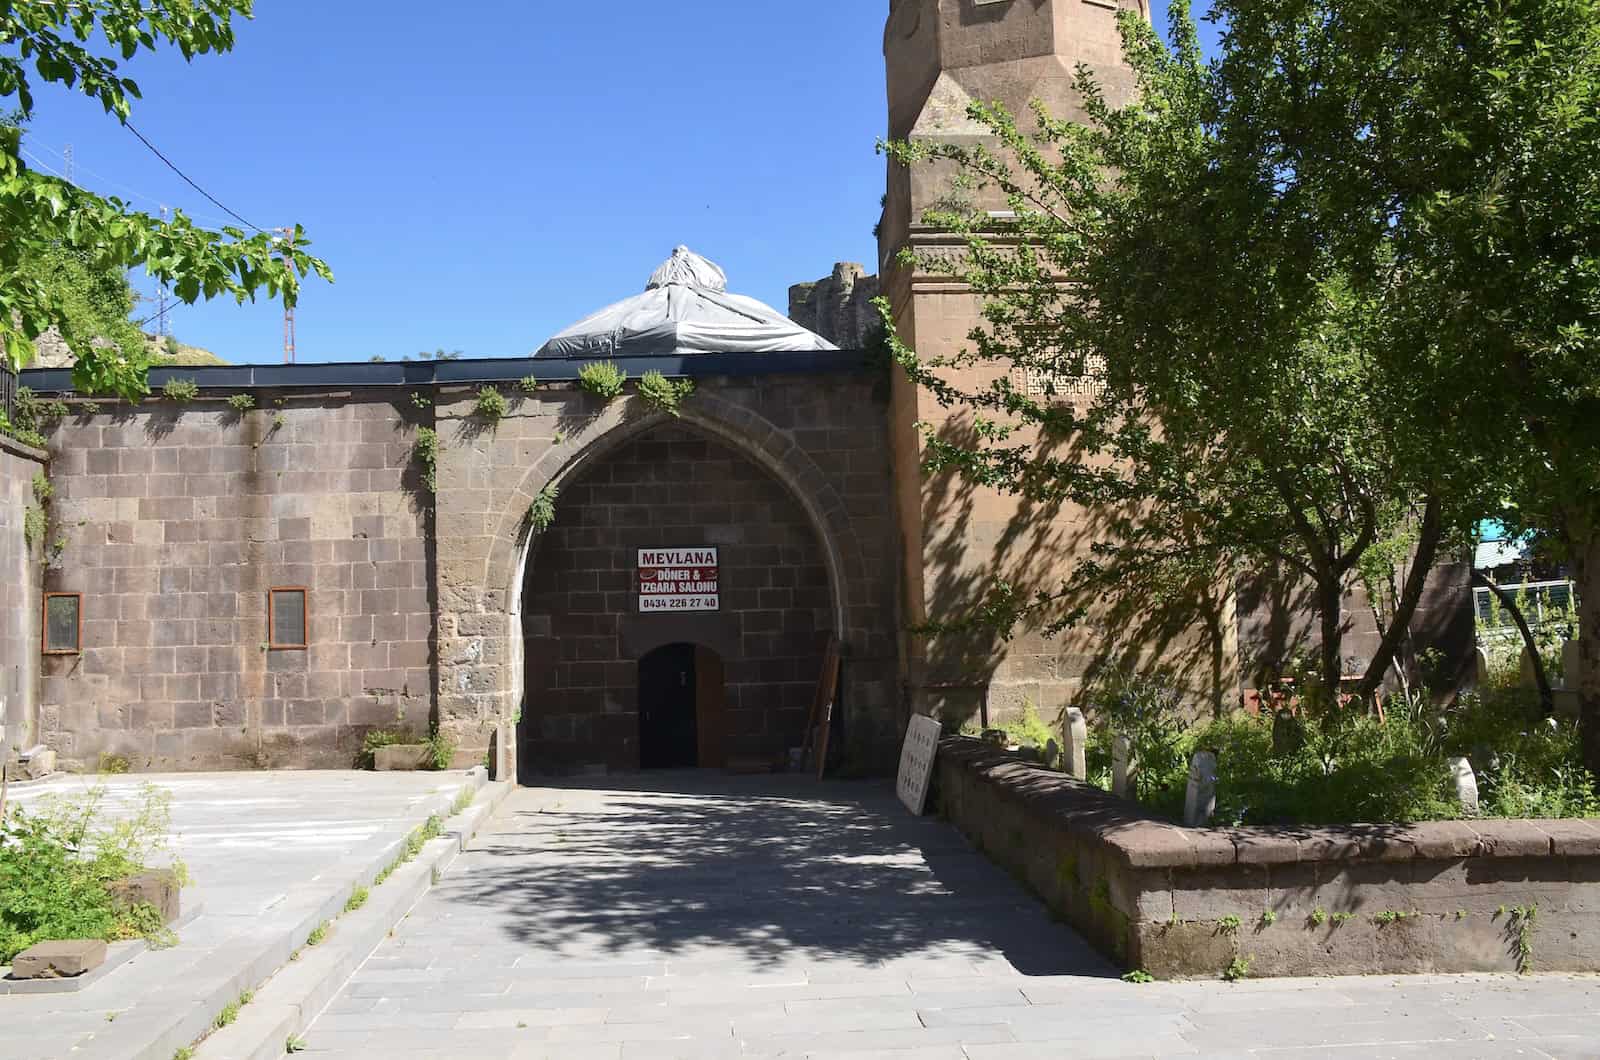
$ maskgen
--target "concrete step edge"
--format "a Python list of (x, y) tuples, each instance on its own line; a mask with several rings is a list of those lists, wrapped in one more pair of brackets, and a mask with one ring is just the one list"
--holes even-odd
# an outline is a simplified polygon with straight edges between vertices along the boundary
[(290, 960), (259, 989), (255, 998), (233, 1024), (214, 1033), (201, 1044), (195, 1055), (202, 1060), (272, 1060), (283, 1055), (288, 1038), (304, 1034), (350, 978), (433, 886), (434, 874), (446, 872), (511, 790), (508, 783), (480, 783), (474, 803), (448, 822), (442, 835), (425, 846), (416, 859), (397, 870), (369, 899), (361, 909), (337, 918), (327, 940), (315, 948), (301, 948), (298, 960)]
[[(176, 1016), (158, 1021), (159, 1025), (144, 1041), (132, 1044), (121, 1034), (109, 1052), (93, 1047), (85, 1054), (85, 1060), (103, 1055), (121, 1060), (166, 1060), (210, 1030), (217, 1015), (246, 990), (257, 990), (284, 967), (312, 930), (323, 921), (338, 917), (355, 885), (370, 887), (373, 879), (396, 858), (405, 845), (405, 836), (385, 845), (377, 856), (366, 860), (346, 884), (270, 942), (255, 949), (240, 969), (218, 980), (206, 996)], [(431, 815), (446, 816), (455, 800), (455, 795), (435, 794), (415, 808), (416, 824), (421, 825)], [(468, 771), (466, 781), (478, 800), (487, 782), (487, 771), (480, 766)], [(143, 1021), (128, 1021), (136, 1026)]]

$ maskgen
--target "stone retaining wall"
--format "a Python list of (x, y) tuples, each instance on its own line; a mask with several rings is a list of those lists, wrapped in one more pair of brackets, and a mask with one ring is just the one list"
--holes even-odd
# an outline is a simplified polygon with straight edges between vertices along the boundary
[(953, 738), (941, 743), (937, 772), (939, 808), (975, 845), (1016, 876), (1109, 957), (1162, 978), (1217, 977), (1239, 960), (1251, 976), (1600, 970), (1600, 821), (1478, 821), (1295, 829), (1186, 829), (1070, 777), (1018, 761), (971, 739)]

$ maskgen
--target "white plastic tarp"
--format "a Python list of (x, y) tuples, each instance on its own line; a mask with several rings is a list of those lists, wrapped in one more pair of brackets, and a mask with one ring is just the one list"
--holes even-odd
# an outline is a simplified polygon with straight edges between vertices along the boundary
[(658, 354), (684, 354), (829, 350), (838, 348), (757, 300), (729, 293), (723, 269), (684, 247), (676, 248), (671, 259), (654, 273), (644, 293), (607, 307), (568, 328), (547, 342), (536, 354), (543, 357), (599, 357)]

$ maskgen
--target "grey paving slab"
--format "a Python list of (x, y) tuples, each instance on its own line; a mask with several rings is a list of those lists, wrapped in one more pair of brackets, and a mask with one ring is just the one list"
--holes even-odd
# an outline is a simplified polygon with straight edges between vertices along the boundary
[(172, 849), (187, 865), (195, 883), (182, 894), (185, 904), (201, 903), (203, 913), (180, 931), (176, 947), (143, 953), (79, 994), (0, 997), (0, 1056), (10, 1060), (135, 1055), (155, 1028), (172, 1024), (173, 1014), (199, 1010), (210, 998), (239, 990), (232, 983), (250, 978), (249, 969), (282, 932), (339, 889), (347, 890), (359, 869), (421, 822), (425, 805), (449, 798), (468, 782), (465, 774), (382, 774), (332, 771), (124, 776), (64, 779), (14, 796), (24, 808), (54, 796), (76, 796), (92, 785), (104, 785), (107, 812), (120, 813), (137, 803), (141, 786), (149, 783), (172, 794)]
[(1600, 1058), (1600, 977), (1403, 977), (1128, 985), (1080, 939), (941, 822), (907, 816), (887, 785), (685, 773), (578, 781), (516, 791), (470, 849), (355, 976), (306, 1037), (313, 1053), (327, 1057), (430, 1056), (639, 1060), (684, 1057), (970, 1060), (1072, 1057), (1454, 1057)]

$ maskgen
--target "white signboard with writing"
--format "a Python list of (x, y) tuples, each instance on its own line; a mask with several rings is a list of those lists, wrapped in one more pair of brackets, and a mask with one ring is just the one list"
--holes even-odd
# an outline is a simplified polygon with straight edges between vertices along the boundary
[(897, 780), (897, 794), (904, 805), (914, 814), (920, 816), (924, 811), (942, 728), (938, 720), (917, 714), (911, 718), (904, 741)]
[(715, 612), (720, 610), (718, 548), (696, 548), (638, 549), (638, 577), (639, 609), (640, 613), (689, 612)]

